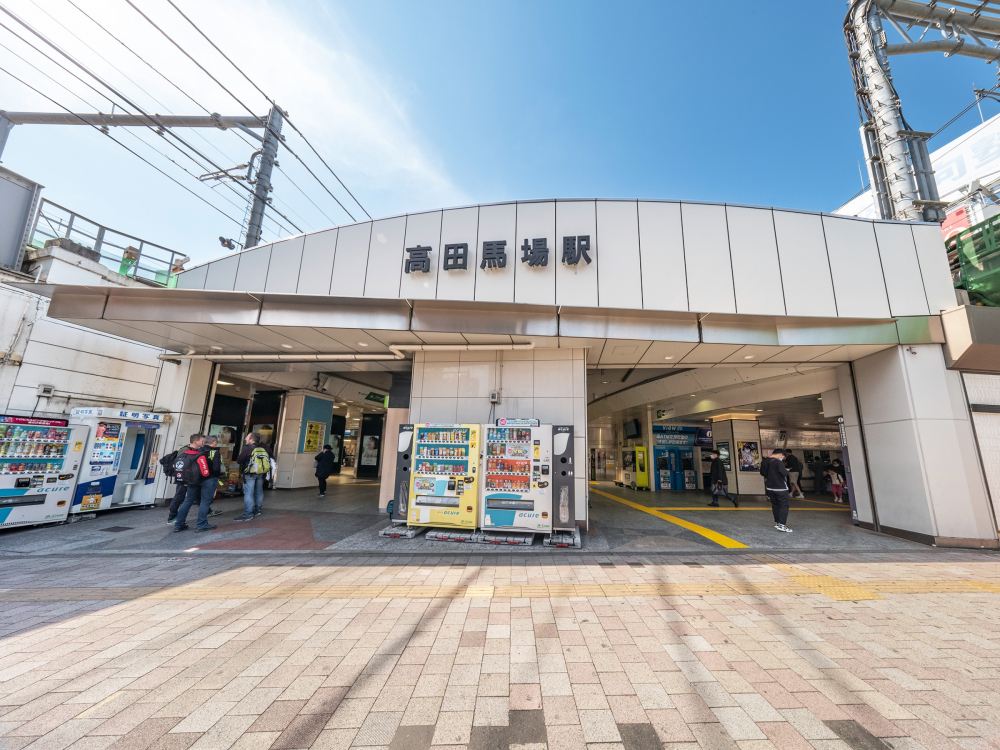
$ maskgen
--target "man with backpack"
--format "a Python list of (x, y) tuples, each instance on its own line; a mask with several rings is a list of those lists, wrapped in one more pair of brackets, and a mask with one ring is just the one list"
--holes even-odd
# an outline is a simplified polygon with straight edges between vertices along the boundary
[(168, 509), (168, 524), (174, 525), (180, 507), (186, 498), (187, 488), (175, 469), (175, 463), (182, 452), (188, 448), (198, 450), (203, 446), (205, 438), (199, 434), (192, 436), (189, 445), (178, 449), (160, 459), (159, 463), (163, 468), (165, 473), (170, 475), (175, 484), (175, 492)]
[(261, 515), (265, 478), (272, 469), (273, 462), (271, 454), (267, 447), (262, 444), (259, 433), (253, 432), (246, 437), (246, 445), (239, 455), (237, 460), (240, 465), (243, 476), (244, 502), (244, 513), (234, 520), (238, 521), (249, 521)]
[(209, 524), (207, 519), (211, 503), (217, 487), (217, 479), (211, 476), (211, 462), (204, 447), (204, 436), (200, 434), (191, 436), (191, 444), (186, 450), (179, 454), (175, 462), (175, 480), (181, 480), (187, 487), (186, 497), (178, 512), (174, 532), (181, 532), (188, 528), (186, 521), (191, 506), (197, 502), (199, 506), (196, 529), (197, 533), (214, 530), (216, 526)]
[(765, 492), (772, 505), (773, 516), (775, 523), (775, 529), (781, 532), (791, 533), (792, 529), (786, 526), (790, 502), (789, 473), (784, 463), (785, 455), (784, 449), (779, 448), (772, 451), (772, 455), (761, 462), (760, 473), (765, 478)]
[[(205, 438), (204, 449), (209, 460), (210, 474), (212, 478), (216, 480), (216, 493), (220, 486), (224, 487), (224, 483), (221, 479), (223, 472), (223, 468), (221, 458), (221, 452), (218, 446), (218, 438), (215, 436), (209, 436)], [(215, 516), (222, 515), (222, 511), (210, 509), (208, 516)]]

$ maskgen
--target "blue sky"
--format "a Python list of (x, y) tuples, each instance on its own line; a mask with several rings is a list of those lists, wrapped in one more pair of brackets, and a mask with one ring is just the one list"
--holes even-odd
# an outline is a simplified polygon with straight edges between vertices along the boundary
[[(842, 31), (845, 6), (842, 2), (715, 2), (704, 16), (690, 11), (699, 5), (671, 3), (269, 2), (262, 0), (176, 0), (292, 117), (373, 216), (478, 202), (555, 197), (677, 198), (832, 211), (859, 189), (859, 126)], [(223, 253), (216, 237), (238, 235), (237, 226), (88, 128), (16, 127), (2, 164), (45, 185), (45, 196), (103, 223), (187, 253), (199, 262)], [(66, 0), (15, 0), (9, 6), (149, 111), (199, 113), (192, 103), (82, 17)], [(924, 55), (891, 60), (907, 118), (916, 129), (934, 131), (972, 100), (972, 88), (996, 84), (996, 67), (965, 58)], [(122, 1), (76, 0), (80, 6), (133, 46), (210, 111), (245, 115), (240, 106), (187, 61)], [(280, 173), (275, 180), (279, 208), (305, 230), (351, 221), (286, 152), (280, 165), (320, 208), (315, 208)], [(136, 2), (254, 110), (264, 113), (266, 102), (160, 0)], [(237, 220), (243, 219), (243, 199), (229, 192), (230, 203), (143, 145), (137, 137), (170, 151), (155, 135), (114, 133)], [(188, 133), (181, 135), (229, 167), (245, 159), (252, 149), (231, 133)], [(0, 30), (0, 42), (37, 63), (94, 106), (107, 112), (111, 105)], [(0, 63), (72, 109), (89, 108), (0, 48)], [(55, 107), (0, 73), (0, 110), (51, 110)], [(306, 160), (358, 219), (362, 215), (314, 158)], [(976, 108), (932, 144), (933, 148), (980, 122)], [(309, 149), (291, 134), (288, 143), (304, 158)], [(983, 103), (986, 118), (1000, 111), (1000, 105)], [(267, 237), (285, 233), (271, 224)]]

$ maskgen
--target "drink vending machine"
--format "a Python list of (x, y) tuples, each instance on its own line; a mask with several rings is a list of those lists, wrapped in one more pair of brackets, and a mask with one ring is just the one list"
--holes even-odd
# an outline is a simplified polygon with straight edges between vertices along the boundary
[[(409, 526), (453, 528), (475, 531), (478, 515), (478, 472), (480, 457), (480, 424), (412, 424), (412, 431), (401, 427), (399, 444), (404, 447), (397, 460), (397, 486), (394, 499), (393, 520), (406, 520)], [(404, 458), (407, 454), (405, 443), (409, 448), (409, 458)], [(405, 476), (408, 465), (409, 479)]]
[(1, 415), (0, 420), (0, 528), (62, 522), (67, 519), (74, 490), (79, 474), (88, 430), (86, 426), (69, 424), (67, 420), (49, 419)]
[(72, 411), (73, 418), (90, 427), (90, 438), (87, 442), (81, 466), (80, 476), (69, 513), (82, 513), (108, 509), (112, 507), (151, 506), (155, 500), (155, 478), (159, 455), (159, 428), (170, 421), (172, 415), (105, 408), (79, 408)]
[(523, 532), (551, 532), (552, 526), (553, 496), (552, 425), (542, 425), (535, 419), (498, 419), (494, 426), (486, 426), (481, 525), (484, 532), (500, 529)]

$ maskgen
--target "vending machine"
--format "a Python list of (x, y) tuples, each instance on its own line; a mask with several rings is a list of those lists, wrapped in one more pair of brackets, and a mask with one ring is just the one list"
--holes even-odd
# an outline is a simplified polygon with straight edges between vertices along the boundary
[(536, 419), (498, 419), (495, 426), (486, 426), (482, 518), (481, 527), (484, 532), (499, 529), (532, 533), (551, 532), (553, 503), (552, 425), (539, 425)]
[(0, 528), (62, 522), (67, 519), (74, 487), (77, 483), (88, 430), (86, 426), (69, 424), (66, 420), (48, 419), (2, 415), (0, 419)]
[(170, 421), (172, 415), (105, 408), (82, 408), (72, 410), (73, 419), (89, 427), (90, 437), (85, 446), (79, 478), (69, 513), (84, 513), (116, 507), (151, 506), (155, 500), (154, 485), (159, 456), (159, 429)]
[(413, 424), (412, 439), (400, 431), (400, 444), (412, 441), (412, 453), (408, 493), (399, 495), (402, 501), (397, 509), (394, 499), (394, 516), (405, 517), (407, 525), (463, 529), (474, 533), (478, 517), (478, 484), (480, 453), (480, 424), (433, 424)]
[(622, 451), (622, 486), (629, 487), (633, 489), (649, 489), (649, 472), (647, 464), (648, 455), (647, 450), (644, 446), (637, 446)]

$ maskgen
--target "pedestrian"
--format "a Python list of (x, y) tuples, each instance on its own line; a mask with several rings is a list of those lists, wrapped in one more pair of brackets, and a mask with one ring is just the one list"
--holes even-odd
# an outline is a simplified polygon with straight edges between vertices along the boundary
[(711, 459), (710, 476), (710, 480), (712, 488), (712, 501), (708, 507), (719, 507), (718, 495), (722, 494), (732, 501), (735, 507), (739, 507), (739, 500), (728, 493), (728, 476), (725, 467), (718, 450), (713, 449), (710, 453)]
[(181, 532), (188, 529), (186, 521), (191, 506), (198, 502), (196, 532), (204, 532), (213, 530), (217, 527), (207, 521), (211, 503), (217, 487), (217, 479), (210, 476), (211, 464), (204, 445), (204, 435), (198, 434), (192, 436), (190, 446), (178, 458), (176, 464), (187, 488), (185, 499), (179, 509), (175, 524), (174, 532)]
[(333, 472), (335, 461), (332, 451), (331, 446), (328, 444), (324, 446), (323, 451), (315, 457), (315, 475), (318, 479), (319, 489), (318, 497), (325, 497), (327, 486), (327, 479)]
[(186, 496), (186, 487), (180, 474), (176, 469), (175, 464), (182, 451), (192, 445), (189, 443), (166, 455), (159, 462), (166, 474), (167, 472), (175, 485), (175, 491), (168, 508), (168, 524), (174, 525), (178, 511)]
[(792, 529), (788, 528), (786, 524), (789, 510), (790, 494), (788, 481), (789, 473), (784, 464), (785, 450), (780, 448), (772, 450), (772, 455), (762, 461), (760, 471), (765, 480), (765, 492), (771, 503), (776, 531), (791, 533)]
[[(205, 449), (209, 462), (210, 476), (215, 479), (216, 485), (216, 493), (213, 494), (213, 503), (214, 498), (217, 493), (223, 471), (221, 459), (221, 453), (218, 447), (218, 438), (215, 436), (208, 436), (205, 440)], [(222, 511), (210, 509), (209, 516), (217, 516), (222, 515)]]
[(798, 457), (793, 454), (792, 450), (786, 450), (786, 454), (785, 465), (789, 473), (789, 481), (791, 492), (791, 497), (798, 498), (804, 498), (799, 482), (802, 471), (802, 464)]
[(267, 447), (262, 444), (260, 434), (252, 431), (246, 438), (244, 447), (237, 459), (243, 475), (244, 505), (244, 511), (242, 515), (237, 517), (235, 521), (247, 521), (257, 517), (261, 514), (265, 478), (272, 469), (273, 459)]
[(834, 460), (832, 467), (826, 472), (830, 482), (831, 491), (834, 498), (834, 502), (843, 503), (843, 498), (842, 494), (844, 479), (838, 471), (838, 461)]

